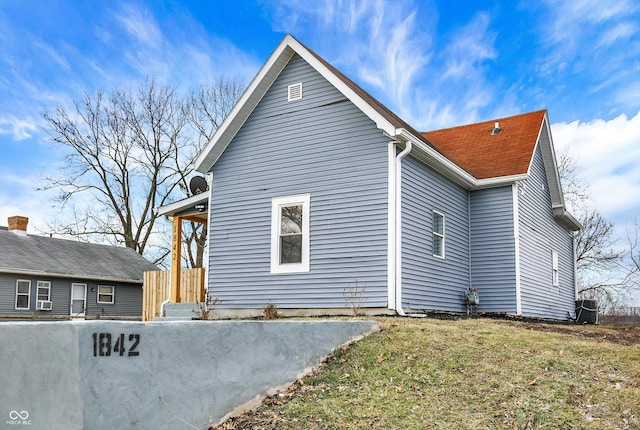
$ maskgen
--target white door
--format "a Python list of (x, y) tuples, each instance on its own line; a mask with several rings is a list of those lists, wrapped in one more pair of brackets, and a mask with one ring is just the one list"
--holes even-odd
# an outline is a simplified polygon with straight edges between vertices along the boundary
[(71, 302), (70, 311), (71, 315), (81, 316), (85, 316), (86, 307), (86, 303), (87, 285), (78, 283), (72, 283), (71, 288)]

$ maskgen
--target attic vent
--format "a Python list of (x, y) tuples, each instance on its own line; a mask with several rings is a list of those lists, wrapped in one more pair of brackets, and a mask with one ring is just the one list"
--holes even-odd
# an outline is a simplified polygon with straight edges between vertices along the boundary
[(293, 101), (302, 99), (302, 83), (296, 83), (298, 84), (289, 85), (288, 88), (288, 101)]
[(494, 128), (491, 132), (492, 135), (499, 134), (500, 134), (502, 130), (501, 129), (499, 126), (499, 122), (496, 121), (495, 124)]

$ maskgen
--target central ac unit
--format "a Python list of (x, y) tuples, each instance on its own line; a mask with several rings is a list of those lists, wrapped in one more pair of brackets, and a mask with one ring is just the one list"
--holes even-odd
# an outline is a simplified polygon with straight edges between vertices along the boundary
[(52, 309), (52, 302), (50, 301), (37, 300), (37, 310), (46, 311), (51, 311)]

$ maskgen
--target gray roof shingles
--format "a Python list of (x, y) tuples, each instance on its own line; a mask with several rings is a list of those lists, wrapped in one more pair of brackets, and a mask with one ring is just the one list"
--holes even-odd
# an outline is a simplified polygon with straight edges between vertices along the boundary
[(142, 282), (144, 271), (158, 270), (158, 268), (133, 250), (128, 248), (88, 243), (34, 235), (20, 235), (0, 228), (0, 272), (9, 273), (42, 273), (43, 275), (77, 277), (88, 279), (92, 278), (103, 281)]

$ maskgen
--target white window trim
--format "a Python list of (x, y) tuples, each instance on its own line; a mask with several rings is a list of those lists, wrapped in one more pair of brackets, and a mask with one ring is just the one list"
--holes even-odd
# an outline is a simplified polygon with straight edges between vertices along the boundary
[[(433, 251), (435, 251), (435, 243), (432, 243), (432, 247), (433, 256), (439, 258), (445, 259), (446, 254), (445, 250), (446, 240), (446, 218), (444, 213), (434, 210), (432, 212), (432, 239), (434, 235), (436, 235), (442, 238), (442, 255), (437, 254)], [(435, 218), (435, 214), (441, 215), (442, 219), (442, 234), (438, 233), (439, 232), (434, 231)]]
[[(36, 300), (39, 301), (51, 301), (51, 282), (49, 281), (37, 281)], [(40, 289), (42, 288), (47, 290), (47, 298), (45, 299), (40, 299)]]
[[(110, 285), (99, 285), (97, 286), (96, 295), (96, 302), (99, 304), (114, 304), (115, 302), (115, 287)], [(106, 287), (111, 288), (111, 301), (100, 301), (100, 294), (101, 296), (100, 289), (102, 287)]]
[(552, 284), (555, 288), (560, 286), (559, 279), (559, 269), (558, 252), (556, 251), (552, 251)]
[[(31, 284), (30, 280), (21, 279), (17, 279), (16, 281), (15, 296), (14, 308), (17, 310), (21, 310), (30, 309)], [(26, 295), (27, 295), (27, 307), (18, 307), (18, 297), (21, 296), (25, 295), (24, 293), (18, 293), (18, 286), (20, 282), (24, 282), (28, 283), (29, 287), (28, 293)]]
[[(310, 194), (301, 194), (292, 196), (272, 198), (271, 228), (271, 256), (270, 273), (296, 273), (309, 272), (310, 268), (310, 239), (309, 235), (310, 213)], [(281, 208), (287, 206), (292, 206), (294, 205), (302, 205), (303, 210), (302, 227), (302, 257), (300, 263), (294, 263), (280, 264), (280, 247), (279, 245), (281, 220), (280, 221)]]

